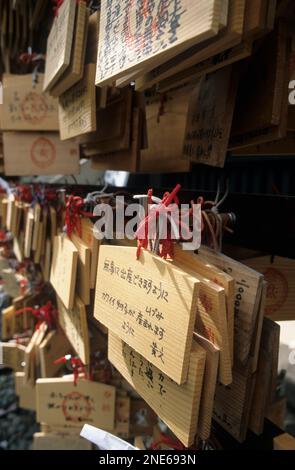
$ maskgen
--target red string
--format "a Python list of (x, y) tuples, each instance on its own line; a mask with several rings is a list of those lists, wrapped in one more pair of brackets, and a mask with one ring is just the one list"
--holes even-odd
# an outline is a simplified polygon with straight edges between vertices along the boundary
[(29, 312), (33, 314), (38, 321), (37, 326), (36, 324), (36, 329), (39, 329), (40, 325), (42, 322), (46, 322), (47, 325), (49, 329), (53, 329), (56, 325), (57, 319), (57, 315), (58, 313), (56, 309), (53, 305), (51, 301), (48, 301), (45, 305), (39, 308), (27, 307), (24, 308), (16, 311), (16, 315), (22, 314), (26, 312)]
[[(179, 202), (177, 194), (181, 188), (181, 184), (177, 184), (171, 193), (167, 192), (165, 193), (161, 202), (157, 207), (152, 208), (149, 213), (141, 223), (140, 223), (135, 235), (138, 242), (138, 246), (136, 255), (138, 260), (140, 256), (142, 248), (146, 249), (148, 245), (149, 226), (151, 227), (161, 213), (166, 212), (168, 208), (173, 201), (177, 205)], [(162, 248), (160, 252), (160, 256), (167, 258), (168, 255), (173, 258), (173, 252), (174, 252), (172, 236), (170, 235), (167, 239), (162, 241)], [(181, 224), (179, 220), (176, 222), (179, 227)], [(152, 194), (150, 189), (148, 194)]]
[(63, 0), (51, 0), (53, 5), (53, 10), (55, 18), (56, 17), (58, 16), (59, 10), (63, 3)]
[(180, 442), (173, 439), (171, 437), (164, 434), (161, 434), (159, 438), (153, 441), (150, 448), (152, 450), (157, 450), (159, 445), (162, 444), (168, 445), (170, 447), (175, 450), (184, 450), (186, 449)]
[(69, 361), (73, 370), (74, 380), (74, 384), (76, 387), (79, 376), (79, 374), (83, 374), (84, 379), (88, 379), (88, 377), (85, 365), (83, 363), (80, 358), (70, 357), (70, 358), (67, 356), (63, 356), (53, 362), (53, 364), (57, 364), (66, 363)]
[[(64, 1), (65, 0), (51, 0), (53, 5), (53, 10), (55, 18), (56, 17), (58, 16), (59, 10), (62, 5)], [(76, 2), (78, 3), (82, 1), (87, 1), (85, 0), (77, 0)]]
[(65, 223), (67, 235), (71, 238), (72, 233), (76, 230), (79, 236), (81, 236), (81, 216), (88, 217), (93, 217), (93, 214), (82, 210), (84, 203), (83, 199), (78, 196), (69, 195), (67, 201), (66, 206)]

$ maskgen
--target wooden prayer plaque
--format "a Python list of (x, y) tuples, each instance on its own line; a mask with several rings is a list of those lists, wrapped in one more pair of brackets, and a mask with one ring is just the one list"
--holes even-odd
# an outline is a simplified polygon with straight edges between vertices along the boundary
[(146, 9), (129, 2), (124, 5), (120, 3), (110, 4), (106, 0), (101, 2), (100, 27), (96, 80), (96, 85), (101, 85), (112, 82), (122, 76), (130, 75), (134, 70), (143, 68), (151, 64), (155, 64), (173, 56), (193, 44), (199, 43), (217, 34), (219, 29), (220, 11), (221, 2), (214, 0), (200, 0), (193, 2), (186, 0), (173, 1), (168, 4), (162, 5), (162, 17), (164, 21), (158, 21), (159, 10), (161, 2), (157, 0)]
[(76, 295), (74, 305), (72, 309), (66, 309), (61, 300), (57, 297), (58, 308), (59, 316), (59, 322), (66, 335), (72, 346), (84, 364), (89, 364), (89, 356), (90, 352), (89, 345), (89, 335), (87, 323), (87, 318), (85, 306)]
[(203, 78), (193, 91), (190, 101), (186, 127), (183, 151), (184, 158), (196, 163), (201, 163), (219, 167), (223, 167), (225, 161), (232, 122), (235, 102), (235, 97), (238, 83), (237, 69), (232, 66), (227, 66)]
[(79, 82), (64, 93), (59, 98), (59, 119), (61, 140), (65, 140), (86, 133), (96, 131), (96, 90), (94, 82), (95, 72), (95, 64), (90, 64), (85, 66), (85, 72), (83, 77)]
[(251, 343), (258, 311), (262, 286), (263, 276), (243, 264), (236, 261), (224, 255), (215, 252), (203, 246), (199, 251), (202, 260), (206, 261), (214, 265), (228, 273), (235, 281), (235, 309), (234, 342), (234, 352), (235, 356), (234, 360), (238, 360), (240, 363), (245, 364), (250, 353)]
[[(55, 364), (53, 362), (61, 357), (72, 353), (72, 348), (67, 337), (60, 328), (57, 330), (53, 330), (48, 333), (38, 348), (39, 350), (41, 370), (41, 377), (44, 378), (55, 377), (63, 366), (63, 363)], [(58, 317), (60, 322), (60, 315), (59, 317)]]
[(90, 285), (91, 289), (95, 288), (97, 269), (98, 257), (99, 249), (101, 241), (96, 238), (94, 232), (94, 224), (87, 218), (82, 218), (81, 223), (81, 238), (91, 251), (91, 257), (90, 280)]
[(291, 435), (287, 433), (285, 433), (278, 436), (273, 439), (274, 449), (274, 450), (293, 451), (295, 450), (295, 438)]
[(179, 262), (203, 276), (223, 288), (226, 296), (227, 312), (227, 324), (229, 341), (231, 360), (233, 363), (233, 347), (234, 325), (234, 308), (235, 286), (234, 280), (230, 275), (207, 261), (202, 260), (197, 254), (182, 249), (176, 245), (174, 248), (174, 260)]
[(36, 383), (37, 415), (37, 421), (51, 425), (59, 425), (70, 424), (81, 429), (83, 425), (87, 423), (104, 430), (111, 431), (114, 429), (115, 410), (115, 387), (79, 378), (76, 387), (73, 382), (73, 375), (59, 378), (38, 379)]
[(24, 381), (24, 372), (17, 372), (14, 374), (15, 384), (15, 390), (16, 394), (19, 398), (19, 408), (27, 409), (35, 411), (36, 409), (36, 389), (34, 384), (34, 386)]
[(274, 322), (269, 319), (264, 318), (261, 338), (258, 365), (251, 409), (249, 423), (249, 429), (256, 434), (262, 434), (264, 426), (264, 418), (266, 417), (268, 406), (270, 405), (275, 394), (276, 386), (276, 380), (273, 385), (273, 371), (276, 370), (275, 378), (277, 379), (280, 327)]
[(90, 271), (91, 255), (91, 251), (88, 247), (82, 240), (82, 239), (73, 233), (71, 236), (71, 240), (75, 246), (78, 251), (77, 275), (76, 282), (76, 290), (78, 295), (81, 299), (84, 304), (87, 305), (90, 303)]
[(189, 369), (186, 383), (182, 385), (178, 385), (143, 357), (131, 348), (113, 333), (109, 332), (108, 351), (108, 358), (116, 368), (122, 375), (135, 389), (185, 446), (188, 447), (194, 443), (197, 430), (199, 408), (204, 372), (206, 353), (202, 347), (194, 343), (190, 354)]
[(245, 264), (263, 274), (266, 282), (268, 283), (267, 290), (265, 311), (265, 315), (276, 321), (295, 320), (294, 304), (295, 300), (295, 261), (291, 259), (279, 257), (275, 257), (273, 261), (269, 255), (265, 257), (259, 257), (245, 260)]
[(42, 451), (53, 451), (88, 451), (92, 450), (92, 444), (85, 439), (79, 436), (73, 435), (68, 435), (64, 430), (64, 433), (50, 433), (46, 434), (42, 432), (34, 433), (33, 438), (33, 450)]
[(61, 95), (73, 86), (83, 77), (85, 57), (87, 32), (88, 30), (88, 25), (89, 11), (85, 3), (80, 1), (77, 5), (76, 17), (74, 29), (74, 36), (70, 64), (64, 73), (55, 85), (50, 90), (50, 94), (56, 97)]
[(214, 406), (213, 418), (231, 435), (240, 442), (244, 441), (247, 433), (248, 427), (249, 416), (254, 388), (255, 382), (255, 375), (250, 372), (248, 366), (242, 370), (240, 370), (234, 367), (233, 372), (233, 382), (228, 388), (218, 382), (217, 385)]
[(25, 131), (58, 131), (59, 127), (58, 120), (58, 102), (57, 100), (42, 92), (44, 76), (43, 74), (38, 74), (38, 83), (33, 86), (32, 74), (26, 75), (5, 75), (3, 77), (4, 101), (2, 106), (0, 107), (2, 115), (1, 120), (1, 126), (2, 130)]
[(70, 64), (74, 27), (76, 7), (76, 0), (64, 0), (59, 10), (58, 14), (54, 19), (53, 23), (47, 42), (47, 46), (45, 68), (45, 75), (43, 89), (44, 91), (48, 91), (54, 85)]
[(224, 289), (198, 273), (197, 269), (186, 268), (186, 265), (176, 261), (173, 261), (177, 266), (187, 270), (189, 274), (196, 277), (200, 281), (200, 285), (197, 306), (197, 313), (195, 325), (195, 331), (207, 339), (220, 349), (219, 381), (225, 385), (229, 385), (232, 381), (232, 366), (230, 354), (230, 350), (226, 312), (226, 302)]
[(79, 174), (79, 148), (78, 143), (74, 140), (67, 142), (61, 142), (57, 133), (44, 133), (22, 132), (17, 133), (11, 132), (3, 132), (4, 152), (4, 167), (6, 175), (32, 176), (35, 175), (56, 175), (61, 174), (66, 175)]
[(194, 337), (195, 341), (206, 351), (206, 359), (204, 377), (201, 398), (198, 425), (198, 436), (205, 441), (210, 437), (211, 431), (211, 425), (213, 412), (215, 392), (218, 375), (219, 355), (220, 351), (216, 346), (205, 338), (195, 333)]
[(7, 367), (9, 367), (15, 371), (22, 371), (23, 369), (23, 365), (25, 354), (25, 347), (21, 345), (19, 345), (15, 343), (9, 343), (4, 342), (0, 343), (0, 348), (2, 352), (2, 358), (3, 364)]
[(184, 140), (187, 115), (190, 97), (193, 88), (190, 86), (167, 92), (166, 99), (164, 106), (165, 111), (163, 115), (159, 117), (159, 110), (161, 105), (160, 96), (154, 93), (146, 99), (146, 119), (148, 143), (146, 148), (140, 151), (140, 171), (147, 172), (185, 172), (189, 171), (191, 166), (190, 162), (182, 159), (183, 144)]
[[(99, 321), (176, 382), (180, 385), (186, 381), (189, 364), (189, 356), (192, 342), (194, 323), (196, 318), (199, 281), (171, 264), (144, 250), (137, 261), (136, 256), (137, 248), (129, 247), (101, 246), (98, 264), (98, 271), (95, 296), (94, 316)], [(175, 355), (175, 347), (177, 343), (177, 355)]]
[(70, 239), (64, 235), (60, 235), (55, 237), (54, 241), (50, 281), (56, 292), (64, 304), (66, 308), (72, 308), (74, 303), (74, 299), (76, 279), (77, 271), (78, 251)]
[(136, 78), (136, 90), (140, 91), (152, 87), (153, 85), (170, 78), (173, 80), (173, 75), (183, 72), (191, 67), (196, 66), (202, 62), (219, 55), (222, 56), (225, 51), (240, 44), (242, 38), (244, 22), (245, 0), (236, 0), (229, 3), (227, 27), (219, 31), (218, 35), (199, 44), (194, 45), (180, 53), (171, 59), (158, 65), (147, 73)]

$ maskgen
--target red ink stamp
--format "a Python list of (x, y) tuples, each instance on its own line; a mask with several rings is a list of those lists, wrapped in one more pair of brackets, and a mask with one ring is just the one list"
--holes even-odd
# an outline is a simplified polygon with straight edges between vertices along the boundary
[(93, 408), (90, 403), (89, 398), (78, 392), (74, 391), (66, 395), (65, 396), (62, 403), (62, 411), (67, 421), (76, 422), (81, 422), (86, 421), (89, 417)]
[(35, 92), (29, 92), (26, 96), (20, 106), (23, 117), (25, 121), (32, 125), (37, 125), (46, 119), (47, 115), (48, 107), (46, 103), (45, 98), (41, 95)]
[(38, 167), (42, 169), (46, 169), (50, 167), (54, 162), (56, 158), (56, 152), (55, 147), (52, 142), (48, 139), (44, 137), (39, 137), (33, 144), (31, 150), (31, 158), (34, 164)]
[(265, 312), (268, 316), (274, 313), (282, 307), (286, 301), (288, 296), (288, 284), (287, 280), (282, 272), (277, 269), (273, 268), (268, 268), (264, 274), (266, 280), (268, 284), (267, 286), (266, 305)]

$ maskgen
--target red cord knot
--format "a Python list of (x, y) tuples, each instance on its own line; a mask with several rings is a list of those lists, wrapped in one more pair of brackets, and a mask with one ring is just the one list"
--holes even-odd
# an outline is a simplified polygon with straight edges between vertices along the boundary
[(88, 379), (88, 376), (85, 365), (83, 363), (80, 358), (76, 357), (72, 357), (71, 355), (67, 355), (59, 358), (54, 361), (53, 364), (69, 363), (71, 366), (73, 371), (74, 381), (74, 385), (76, 386), (80, 374), (82, 374), (84, 379)]

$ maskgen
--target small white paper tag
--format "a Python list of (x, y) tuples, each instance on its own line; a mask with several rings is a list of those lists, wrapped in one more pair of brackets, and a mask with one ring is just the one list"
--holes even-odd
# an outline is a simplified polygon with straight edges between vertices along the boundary
[(124, 450), (128, 451), (133, 450), (140, 450), (127, 442), (107, 432), (90, 425), (85, 424), (80, 434), (80, 436), (88, 440), (99, 447), (100, 450)]

